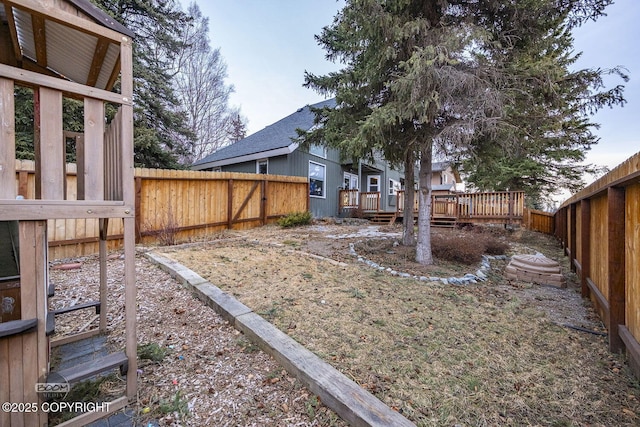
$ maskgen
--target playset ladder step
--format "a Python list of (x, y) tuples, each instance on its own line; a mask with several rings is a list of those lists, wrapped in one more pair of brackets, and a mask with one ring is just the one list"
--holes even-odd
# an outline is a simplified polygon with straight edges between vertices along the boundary
[(75, 383), (92, 377), (96, 375), (119, 367), (121, 375), (126, 375), (128, 370), (128, 358), (124, 352), (117, 352), (65, 369), (55, 372), (60, 375), (70, 383)]
[(72, 305), (74, 306), (65, 307), (50, 311), (57, 315), (62, 314), (79, 310), (87, 308), (95, 307), (96, 314), (100, 314), (100, 305), (101, 305), (99, 301), (92, 301), (87, 303)]

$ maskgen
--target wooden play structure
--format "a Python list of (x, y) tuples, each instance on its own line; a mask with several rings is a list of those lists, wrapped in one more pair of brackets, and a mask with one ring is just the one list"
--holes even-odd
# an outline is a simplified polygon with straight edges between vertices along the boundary
[[(75, 368), (61, 376), (69, 382), (79, 381), (95, 373), (120, 367), (123, 372), (128, 371), (125, 394), (109, 403), (109, 412), (88, 412), (59, 425), (83, 425), (121, 409), (136, 397), (135, 231), (133, 145), (133, 122), (132, 33), (86, 0), (0, 0), (0, 233), (4, 233), (1, 248), (6, 259), (15, 259), (13, 268), (0, 281), (0, 295), (7, 304), (0, 322), (0, 402), (23, 403), (42, 402), (42, 395), (36, 392), (36, 385), (50, 378), (50, 351), (52, 346), (106, 332), (107, 324), (107, 303), (112, 300), (107, 293), (107, 227), (110, 222), (123, 224), (124, 272), (120, 278), (125, 286), (125, 307), (126, 349)], [(48, 297), (50, 293), (47, 226), (52, 219), (93, 219), (99, 223), (100, 299), (83, 307), (61, 310), (49, 310)], [(34, 197), (20, 193), (16, 180), (16, 87), (29, 88), (33, 93), (34, 133), (36, 188)], [(63, 126), (63, 101), (65, 97), (81, 101), (84, 106), (84, 138), (75, 144), (78, 167), (78, 187), (72, 192), (65, 186), (65, 130)], [(73, 309), (95, 309), (100, 312), (99, 327), (71, 337), (49, 337), (55, 326), (55, 316), (73, 314)], [(0, 412), (0, 426), (47, 426), (47, 413), (39, 412)], [(119, 111), (108, 125), (105, 119), (106, 104), (114, 105)], [(112, 91), (118, 82), (119, 93)]]

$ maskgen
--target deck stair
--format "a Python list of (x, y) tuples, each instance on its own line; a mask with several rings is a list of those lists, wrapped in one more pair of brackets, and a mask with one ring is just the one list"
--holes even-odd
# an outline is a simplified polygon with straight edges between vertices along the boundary
[(396, 212), (391, 212), (379, 211), (374, 213), (369, 217), (369, 221), (374, 224), (393, 224), (396, 219)]
[(431, 227), (446, 228), (453, 228), (456, 226), (457, 218), (455, 217), (447, 217), (441, 216), (443, 217), (433, 217), (431, 220)]

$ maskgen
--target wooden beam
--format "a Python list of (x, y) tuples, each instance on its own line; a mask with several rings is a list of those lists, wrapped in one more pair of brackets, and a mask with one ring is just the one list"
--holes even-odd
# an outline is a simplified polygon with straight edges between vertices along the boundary
[(260, 181), (255, 181), (252, 187), (243, 201), (241, 205), (238, 209), (238, 210), (233, 217), (232, 222), (232, 223), (238, 220), (242, 212), (249, 202), (260, 183)]
[(15, 111), (14, 88), (13, 81), (4, 78), (0, 78), (0, 198), (15, 199), (16, 195), (15, 186), (16, 167), (15, 144)]
[(575, 203), (570, 205), (569, 210), (569, 231), (570, 235), (568, 239), (569, 241), (568, 243), (570, 255), (570, 267), (571, 271), (576, 272), (575, 265), (572, 261), (577, 259), (577, 235), (576, 237), (577, 229), (577, 206)]
[(49, 6), (48, 2), (44, 2), (40, 0), (5, 0), (5, 4), (16, 7), (16, 8), (29, 13), (33, 16), (41, 16), (47, 19), (90, 35), (99, 36), (109, 39), (115, 42), (120, 43), (124, 35), (120, 33), (89, 20), (66, 12), (61, 9)]
[(54, 219), (77, 218), (118, 218), (133, 217), (135, 213), (132, 205), (126, 205), (122, 202), (118, 201), (114, 202), (74, 201), (28, 200), (11, 200), (7, 199), (0, 202), (0, 221), (15, 220), (35, 220)]
[(46, 68), (48, 64), (47, 59), (46, 34), (45, 23), (44, 16), (35, 14), (31, 16), (32, 25), (32, 29), (35, 48), (36, 54), (36, 62), (42, 67)]
[(111, 42), (105, 39), (99, 37), (95, 48), (93, 57), (92, 62), (86, 84), (88, 86), (95, 86), (103, 66), (104, 60), (108, 51)]
[(65, 160), (65, 148), (63, 144), (62, 101), (62, 92), (44, 87), (39, 89), (40, 99), (40, 143), (39, 152), (40, 156), (41, 184), (41, 198), (51, 200), (64, 200), (64, 182), (66, 181)]
[(229, 179), (228, 181), (227, 202), (227, 229), (231, 229), (233, 225), (233, 179)]
[[(609, 304), (607, 300), (595, 283), (591, 279), (590, 277), (587, 277), (586, 281), (590, 291), (590, 294), (594, 297), (596, 302), (598, 306), (604, 313), (603, 320), (605, 323), (608, 321), (610, 308), (609, 309)], [(609, 328), (608, 324), (605, 325)]]
[(620, 324), (618, 327), (620, 337), (624, 343), (627, 350), (629, 366), (636, 377), (636, 378), (640, 377), (640, 344), (626, 326)]
[(22, 61), (22, 49), (20, 49), (20, 43), (18, 40), (18, 32), (16, 28), (16, 22), (11, 5), (5, 3), (4, 11), (7, 16), (7, 22), (9, 26), (9, 33), (11, 36), (11, 43), (13, 46), (13, 52), (19, 65)]
[(580, 262), (581, 266), (581, 273), (580, 277), (581, 281), (581, 294), (583, 298), (589, 298), (590, 296), (589, 288), (587, 284), (587, 277), (589, 277), (591, 269), (591, 235), (590, 231), (591, 217), (591, 206), (590, 199), (583, 199), (581, 202), (581, 258)]
[(132, 105), (132, 97), (104, 90), (49, 76), (34, 72), (9, 66), (4, 64), (0, 64), (0, 77), (5, 77), (30, 87), (38, 87), (42, 86), (62, 91), (63, 93), (77, 96), (94, 98), (123, 105)]
[(104, 200), (105, 196), (104, 180), (105, 174), (103, 141), (105, 129), (105, 111), (103, 102), (92, 98), (85, 98), (84, 103), (84, 157), (83, 162), (84, 170), (82, 171), (84, 187), (84, 200)]
[(613, 352), (618, 352), (624, 350), (625, 346), (618, 332), (618, 325), (625, 325), (625, 250), (625, 189), (618, 187), (609, 187), (607, 193), (608, 215), (608, 272), (609, 292), (608, 299), (610, 308), (609, 315), (609, 349)]

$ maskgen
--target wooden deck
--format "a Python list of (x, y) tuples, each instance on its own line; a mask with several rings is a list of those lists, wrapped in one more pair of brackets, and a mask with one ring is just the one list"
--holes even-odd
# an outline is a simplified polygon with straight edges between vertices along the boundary
[[(525, 218), (524, 192), (488, 192), (484, 193), (469, 193), (438, 195), (432, 195), (432, 206), (431, 223), (435, 226), (453, 227), (458, 224), (521, 224)], [(399, 191), (397, 195), (397, 208), (395, 212), (385, 212), (380, 210), (380, 192), (359, 192), (355, 190), (340, 190), (340, 210), (347, 209), (359, 209), (367, 216), (373, 218), (375, 222), (392, 222), (404, 216), (404, 191)], [(413, 212), (415, 218), (418, 213), (418, 201), (416, 197)]]

